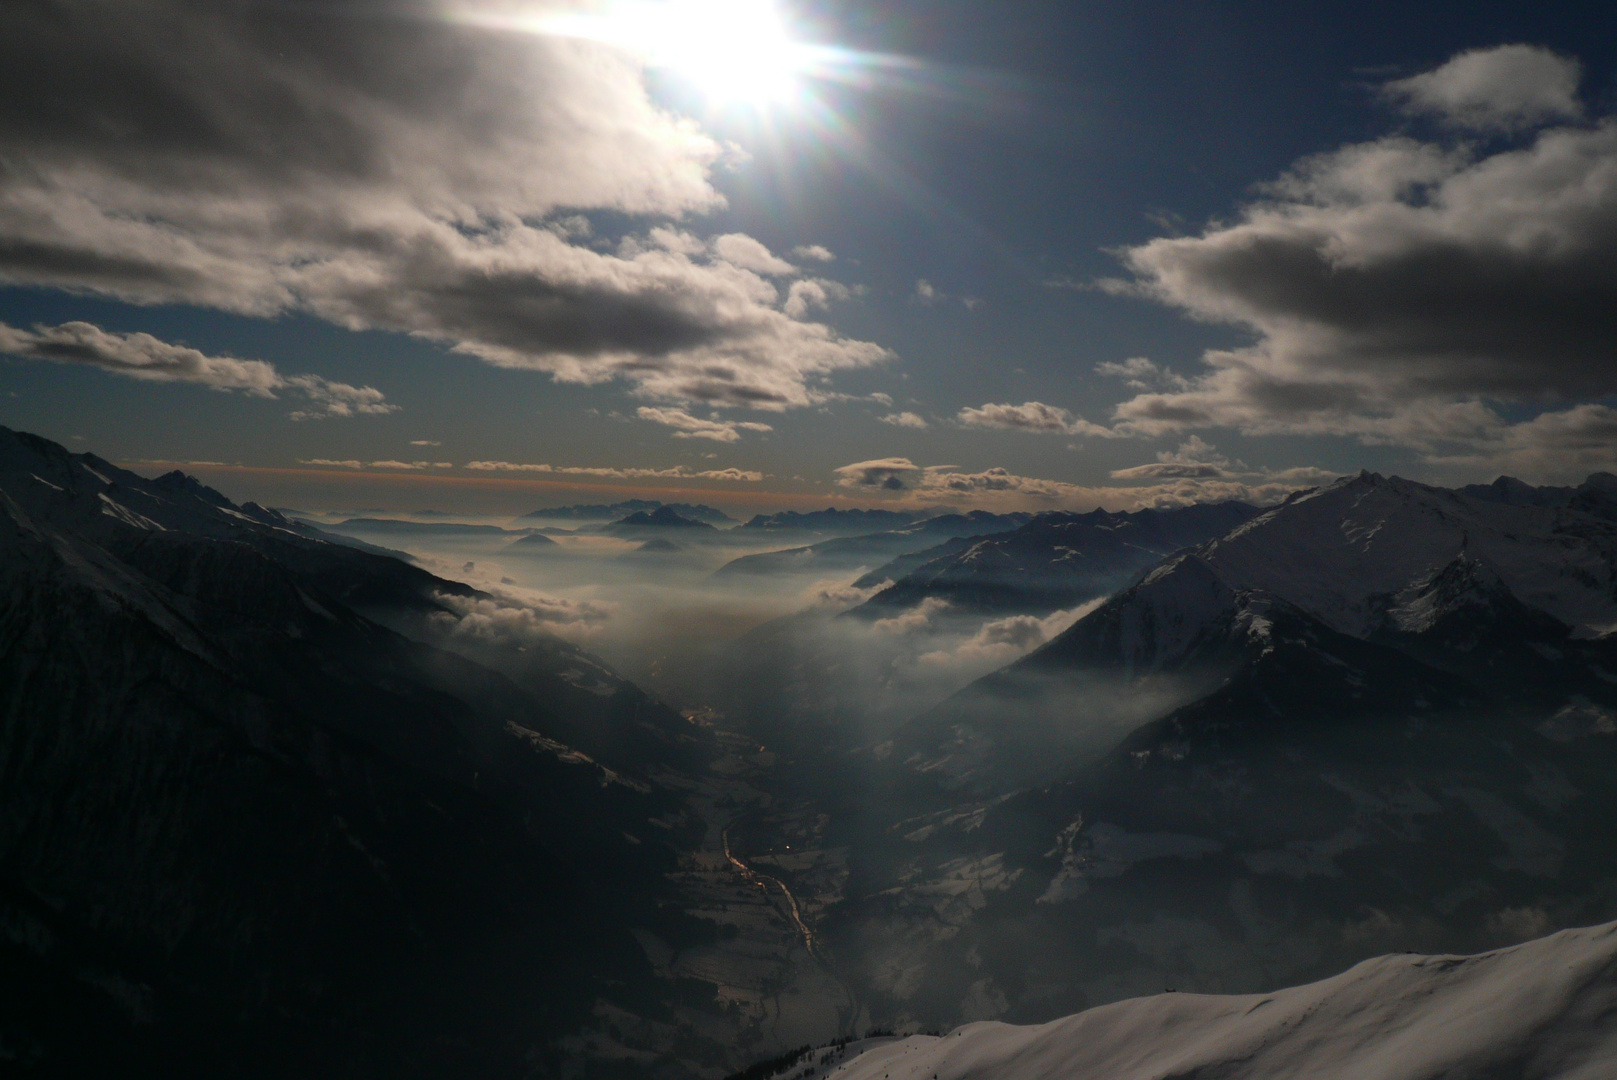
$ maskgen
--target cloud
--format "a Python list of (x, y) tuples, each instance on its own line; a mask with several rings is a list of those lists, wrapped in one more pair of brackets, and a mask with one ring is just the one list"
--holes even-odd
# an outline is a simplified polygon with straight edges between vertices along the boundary
[(1144, 357), (1133, 357), (1121, 362), (1102, 362), (1095, 365), (1095, 371), (1101, 375), (1122, 380), (1131, 388), (1143, 391), (1158, 389), (1187, 389), (1190, 382)]
[(64, 363), (83, 364), (144, 381), (190, 383), (225, 392), (240, 391), (261, 398), (276, 398), (279, 391), (308, 399), (312, 407), (291, 412), (292, 420), (384, 414), (398, 411), (398, 406), (387, 403), (382, 392), (372, 387), (357, 387), (312, 375), (282, 376), (270, 362), (209, 355), (190, 347), (166, 342), (146, 333), (112, 333), (87, 322), (75, 321), (54, 326), (36, 325), (31, 331), (0, 324), (0, 354)]
[(454, 467), (453, 463), (447, 462), (380, 460), (367, 462), (351, 459), (340, 460), (318, 458), (314, 459), (299, 459), (299, 464), (327, 467), (335, 467), (356, 470), (367, 468), (394, 471), (419, 471), (431, 469), (449, 469)]
[(815, 278), (796, 281), (789, 286), (787, 297), (782, 306), (783, 313), (792, 318), (801, 318), (811, 310), (826, 310), (832, 300), (847, 300), (852, 293), (845, 285), (826, 279)]
[(559, 632), (571, 637), (583, 636), (611, 618), (616, 606), (595, 602), (571, 600), (547, 596), (528, 590), (498, 590), (488, 597), (471, 598), (440, 594), (436, 598), (448, 610), (437, 617), (440, 627), (450, 635), (495, 644), (523, 646), (554, 641)]
[(907, 634), (927, 626), (934, 615), (944, 612), (951, 606), (948, 600), (937, 597), (926, 597), (917, 606), (892, 617), (874, 621), (871, 626), (874, 631), (885, 634)]
[(289, 414), (292, 420), (309, 420), (333, 417), (347, 417), (360, 414), (369, 415), (384, 414), (398, 411), (398, 406), (387, 403), (382, 392), (368, 386), (358, 387), (312, 375), (287, 376), (284, 384), (287, 389), (300, 393), (313, 403), (314, 408), (297, 410)]
[(1541, 47), (1518, 44), (1462, 52), (1434, 71), (1389, 83), (1383, 88), (1384, 94), (1412, 113), (1432, 115), (1451, 125), (1481, 131), (1512, 131), (1548, 121), (1577, 119), (1583, 113), (1576, 94), (1581, 77), (1581, 64)]
[(791, 254), (800, 259), (822, 262), (830, 262), (835, 260), (836, 256), (825, 246), (816, 244), (798, 246), (792, 249)]
[(1164, 508), (1235, 499), (1261, 505), (1275, 502), (1318, 479), (1303, 475), (1317, 470), (1291, 470), (1289, 475), (1248, 474), (1252, 480), (1230, 477), (1175, 476), (1164, 478), (1167, 482), (1135, 487), (1094, 487), (1020, 475), (999, 466), (969, 473), (951, 465), (919, 466), (909, 459), (896, 457), (859, 462), (834, 469), (838, 486), (886, 496), (899, 505), (922, 507), (952, 506), (1009, 510), (1089, 510), (1100, 506), (1114, 511), (1154, 507)]
[(921, 303), (929, 306), (946, 298), (947, 296), (925, 279), (918, 279), (914, 287), (914, 298)]
[(882, 582), (867, 588), (858, 588), (848, 582), (837, 579), (822, 579), (805, 589), (800, 598), (800, 603), (805, 606), (818, 609), (845, 610), (864, 602), (887, 586), (890, 582)]
[(590, 212), (676, 220), (719, 209), (725, 200), (707, 179), (726, 151), (693, 124), (658, 107), (647, 95), (640, 58), (599, 43), (521, 32), (521, 12), (501, 21), (496, 4), (428, 20), (412, 0), (379, 0), (360, 19), (312, 5), (195, 5), (172, 0), (11, 6), (0, 47), (0, 144), (7, 148), (0, 184), (0, 282), (91, 293), (143, 304), (184, 303), (261, 316), (303, 311), (354, 330), (372, 328), (416, 334), (501, 367), (532, 369), (575, 384), (620, 380), (649, 397), (779, 409), (807, 405), (809, 380), (887, 360), (888, 351), (805, 319), (807, 299), (788, 313), (772, 277), (791, 269), (755, 240), (730, 233), (690, 249), (644, 237), (610, 251), (584, 245)]
[[(1204, 375), (1144, 391), (1116, 407), (1116, 430), (1143, 435), (1225, 426), (1250, 434), (1329, 434), (1418, 449), (1432, 461), (1501, 452), (1516, 442), (1533, 442), (1589, 426), (1593, 414), (1566, 409), (1617, 395), (1617, 331), (1609, 315), (1617, 303), (1617, 122), (1604, 117), (1592, 125), (1552, 127), (1492, 152), (1395, 136), (1303, 159), (1230, 223), (1214, 223), (1197, 235), (1157, 238), (1123, 253), (1135, 279), (1115, 286), (1174, 306), (1198, 320), (1244, 326), (1257, 337), (1253, 346), (1208, 351)], [(1504, 81), (1512, 53), (1494, 50), (1430, 74), (1446, 87), (1467, 70)], [(1529, 412), (1558, 408), (1562, 415), (1510, 435), (1501, 404)], [(1548, 473), (1573, 468), (1576, 450), (1541, 457)], [(1520, 85), (1500, 83), (1498, 103), (1520, 94)]]
[(422, 440), (410, 440), (409, 445), (423, 447), (436, 447), (442, 445), (441, 441), (421, 439)]
[(682, 465), (664, 468), (555, 466), (542, 463), (516, 463), (501, 461), (472, 461), (463, 466), (468, 470), (482, 472), (507, 472), (549, 474), (617, 479), (698, 479), (743, 482), (758, 482), (764, 479), (764, 474), (758, 471), (731, 468), (694, 471)]
[(880, 418), (881, 422), (898, 427), (917, 429), (925, 429), (930, 426), (925, 419), (916, 413), (906, 411), (886, 415)]
[(735, 442), (740, 438), (738, 429), (757, 432), (768, 432), (773, 430), (772, 426), (762, 423), (707, 420), (692, 416), (682, 410), (665, 408), (640, 407), (636, 410), (639, 418), (674, 428), (673, 438), (698, 438), (724, 442)]
[(906, 458), (887, 458), (856, 463), (834, 469), (839, 486), (855, 488), (872, 488), (888, 491), (903, 491), (908, 489), (910, 478), (921, 475), (923, 470)]
[(1117, 432), (1074, 415), (1067, 410), (1031, 400), (1020, 405), (987, 403), (979, 407), (962, 408), (957, 415), (958, 421), (965, 426), (1007, 429), (1033, 433), (1053, 433), (1105, 437), (1117, 437)]
[(971, 668), (1003, 666), (1024, 655), (1056, 636), (1105, 602), (1106, 597), (1100, 597), (1068, 610), (1058, 611), (1042, 618), (1029, 615), (1019, 615), (985, 622), (972, 637), (950, 649), (932, 651), (921, 655), (917, 661), (924, 666), (951, 668), (966, 666)]
[(771, 275), (785, 275), (795, 273), (797, 268), (790, 263), (772, 254), (765, 245), (751, 237), (738, 233), (718, 236), (711, 241), (711, 248), (715, 256), (731, 265), (760, 274)]
[(1242, 480), (1275, 485), (1292, 485), (1298, 487), (1327, 482), (1336, 478), (1337, 474), (1310, 466), (1279, 469), (1250, 467), (1241, 461), (1232, 461), (1198, 436), (1193, 435), (1174, 451), (1160, 451), (1154, 463), (1114, 470), (1110, 475), (1115, 480)]

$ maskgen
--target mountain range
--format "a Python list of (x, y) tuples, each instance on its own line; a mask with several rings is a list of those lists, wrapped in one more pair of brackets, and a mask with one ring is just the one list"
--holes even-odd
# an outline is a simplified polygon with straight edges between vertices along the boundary
[(1475, 949), (1617, 914), (1609, 870), (1617, 850), (1606, 825), (1617, 812), (1608, 777), (1617, 766), (1617, 526), (1597, 475), (1568, 498), (1495, 499), (1366, 473), (1292, 498), (1219, 537), (1161, 562), (1046, 644), (913, 720), (868, 754), (870, 782), (909, 792), (916, 814), (870, 848), (862, 922), (881, 922), (901, 942), (874, 960), (916, 973), (888, 991), (919, 1024), (989, 1002), (986, 1015), (1031, 1018), (1169, 987), (1239, 993), (1324, 975), (1373, 953), (1413, 946)]
[[(867, 533), (775, 555), (834, 561), (910, 544), (883, 588), (838, 586), (809, 610), (721, 644), (712, 694), (678, 713), (538, 623), (517, 599), (478, 590), (171, 473), (151, 480), (32, 435), (0, 431), (0, 1048), (38, 1075), (723, 1077), (754, 1057), (877, 1024), (912, 1031), (978, 1020), (1054, 1023), (1032, 1033), (976, 1027), (945, 1039), (876, 1046), (847, 1068), (954, 1076), (1015, 1062), (1112, 1069), (1122, 1058), (1238, 1075), (1253, 1061), (1288, 1061), (1301, 1036), (1273, 1017), (1314, 1017), (1314, 1044), (1353, 1060), (1352, 1015), (1376, 1033), (1454, 990), (1454, 963), (1365, 958), (1406, 950), (1474, 952), (1617, 916), (1617, 789), (1617, 478), (1540, 489), (1511, 480), (1451, 490), (1363, 472), (1264, 509), (1232, 504), (1147, 512), (889, 519), (878, 512), (779, 517)], [(1512, 1015), (1557, 992), (1592, 1017), (1604, 983), (1553, 981), (1562, 963), (1603, 972), (1610, 929), (1557, 938), (1471, 964), (1488, 996), (1523, 989)], [(938, 643), (1033, 643), (1050, 639), (960, 690), (923, 699), (894, 663), (954, 663)], [(1595, 1028), (1525, 1019), (1519, 1045), (1566, 1048)], [(796, 525), (750, 525), (762, 537), (812, 535)], [(1491, 1029), (1450, 1044), (1492, 1054)], [(1328, 990), (1275, 988), (1336, 975)]]

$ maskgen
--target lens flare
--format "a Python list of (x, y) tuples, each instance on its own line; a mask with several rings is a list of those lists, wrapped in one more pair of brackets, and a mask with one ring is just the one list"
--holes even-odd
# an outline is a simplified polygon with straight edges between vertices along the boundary
[(649, 66), (667, 70), (690, 83), (715, 102), (746, 102), (762, 104), (785, 101), (795, 95), (799, 76), (812, 64), (814, 49), (792, 40), (783, 16), (772, 0), (662, 0), (658, 3), (623, 0), (595, 13), (554, 16), (543, 20), (544, 31), (594, 40), (632, 50), (645, 58)]

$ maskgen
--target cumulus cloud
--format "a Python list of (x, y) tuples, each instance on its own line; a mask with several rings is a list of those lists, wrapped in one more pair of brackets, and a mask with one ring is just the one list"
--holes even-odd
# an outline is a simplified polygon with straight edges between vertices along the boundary
[(722, 442), (735, 442), (740, 438), (739, 431), (768, 432), (774, 430), (770, 425), (756, 422), (739, 422), (697, 418), (680, 409), (641, 407), (636, 411), (639, 418), (674, 428), (673, 438), (699, 438)]
[(60, 288), (141, 303), (187, 303), (258, 315), (304, 311), (352, 329), (376, 328), (416, 334), (500, 366), (537, 370), (571, 383), (619, 380), (652, 397), (780, 409), (809, 404), (808, 381), (886, 360), (887, 351), (802, 318), (812, 306), (806, 297), (788, 313), (774, 278), (791, 269), (755, 240), (733, 233), (690, 247), (647, 239), (609, 251), (573, 242), (589, 235), (588, 211), (680, 220), (723, 205), (707, 176), (725, 150), (693, 124), (656, 107), (647, 94), (640, 59), (601, 43), (516, 32), (524, 12), (493, 5), (426, 20), (413, 0), (380, 0), (360, 20), (313, 5), (198, 5), (175, 0), (22, 0), (8, 7), (0, 51), (0, 140), (8, 155), (0, 180), (0, 282)]
[(821, 278), (812, 278), (792, 282), (782, 307), (783, 313), (792, 318), (802, 318), (810, 311), (828, 309), (832, 300), (847, 300), (852, 292), (841, 283)]
[[(1215, 223), (1196, 235), (1157, 238), (1123, 253), (1134, 279), (1111, 288), (1153, 297), (1201, 320), (1245, 326), (1256, 335), (1255, 345), (1205, 353), (1206, 373), (1177, 385), (1152, 387), (1117, 406), (1114, 427), (1142, 436), (1219, 425), (1254, 434), (1332, 434), (1415, 448), (1433, 460), (1511, 452), (1515, 444), (1563, 448), (1540, 457), (1548, 472), (1571, 468), (1583, 433), (1598, 427), (1598, 414), (1564, 407), (1617, 396), (1617, 332), (1609, 315), (1617, 303), (1617, 123), (1605, 117), (1590, 125), (1550, 127), (1485, 153), (1471, 143), (1438, 144), (1398, 135), (1302, 160), (1231, 223)], [(1394, 85), (1400, 95), (1449, 93), (1457, 105), (1524, 114), (1522, 101), (1540, 101), (1539, 116), (1572, 116), (1572, 89), (1551, 94), (1545, 86), (1575, 87), (1576, 67), (1538, 51), (1513, 47), (1463, 55), (1437, 71)], [(1556, 408), (1517, 433), (1503, 417), (1502, 403), (1531, 411)], [(1541, 76), (1554, 67), (1564, 82), (1520, 76), (1524, 57)]]
[(881, 422), (898, 427), (917, 429), (925, 429), (930, 425), (923, 417), (913, 412), (905, 411), (886, 415), (880, 418)]
[(697, 479), (744, 482), (760, 482), (765, 475), (758, 471), (733, 468), (702, 470), (692, 470), (683, 465), (663, 468), (559, 466), (543, 463), (520, 463), (478, 460), (467, 463), (464, 467), (470, 471), (550, 474), (613, 479)]
[(53, 326), (37, 325), (29, 331), (0, 323), (0, 354), (91, 366), (143, 381), (189, 383), (227, 392), (238, 391), (262, 398), (276, 398), (279, 391), (309, 400), (310, 406), (289, 414), (295, 420), (397, 412), (398, 407), (386, 402), (384, 393), (370, 386), (358, 387), (312, 375), (281, 375), (270, 362), (209, 355), (190, 347), (167, 342), (145, 333), (112, 333), (87, 322), (75, 321)]
[(410, 445), (422, 447), (436, 447), (442, 445), (441, 441), (421, 439), (422, 440), (410, 440)]
[(1117, 432), (1074, 415), (1067, 410), (1040, 402), (1030, 401), (1020, 405), (988, 403), (978, 407), (962, 408), (957, 415), (958, 421), (965, 426), (1016, 430), (1031, 433), (1050, 433), (1111, 438), (1119, 436)]
[(1583, 113), (1576, 94), (1581, 77), (1581, 64), (1541, 47), (1519, 44), (1462, 52), (1435, 70), (1386, 84), (1384, 93), (1412, 113), (1432, 115), (1455, 126), (1484, 131), (1511, 131), (1548, 121), (1575, 119)]
[(791, 254), (800, 259), (821, 262), (830, 262), (835, 260), (836, 256), (826, 246), (815, 244), (797, 246), (791, 250)]

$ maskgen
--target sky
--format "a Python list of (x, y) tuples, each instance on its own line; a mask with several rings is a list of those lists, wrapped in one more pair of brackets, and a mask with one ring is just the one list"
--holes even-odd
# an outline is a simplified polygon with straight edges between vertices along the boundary
[(0, 421), (149, 473), (180, 466), (237, 498), (310, 509), (429, 507), (478, 514), (633, 495), (751, 510), (836, 504), (1089, 510), (1242, 498), (1264, 501), (1361, 467), (1448, 485), (1510, 475), (1557, 484), (1617, 466), (1617, 14), (1586, 4), (836, 2), (729, 0), (238, 2), (12, 0), (0, 56)]

